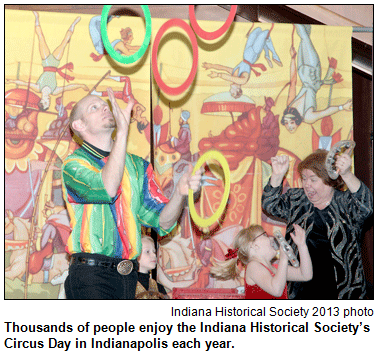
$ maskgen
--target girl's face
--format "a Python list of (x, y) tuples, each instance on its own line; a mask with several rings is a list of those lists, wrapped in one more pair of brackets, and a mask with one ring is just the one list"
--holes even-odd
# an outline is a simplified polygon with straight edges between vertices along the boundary
[(148, 273), (148, 272), (156, 267), (157, 260), (155, 247), (153, 242), (147, 239), (142, 239), (142, 252), (140, 256), (139, 263), (139, 271), (142, 273)]
[(276, 250), (274, 247), (274, 238), (270, 236), (264, 231), (262, 233), (255, 238), (251, 245), (252, 250), (256, 253), (255, 254), (261, 255), (265, 257), (272, 258), (276, 255)]

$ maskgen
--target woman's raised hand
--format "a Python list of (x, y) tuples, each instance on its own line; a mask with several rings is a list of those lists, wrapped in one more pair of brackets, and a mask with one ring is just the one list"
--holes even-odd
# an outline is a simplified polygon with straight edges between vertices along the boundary
[(276, 156), (271, 158), (272, 168), (271, 186), (275, 187), (281, 184), (282, 180), (289, 168), (289, 158), (286, 154), (281, 156)]
[(336, 157), (336, 161), (335, 165), (338, 170), (339, 170), (339, 174), (342, 176), (349, 172), (351, 170), (352, 160), (348, 153), (344, 153), (342, 154), (341, 154)]

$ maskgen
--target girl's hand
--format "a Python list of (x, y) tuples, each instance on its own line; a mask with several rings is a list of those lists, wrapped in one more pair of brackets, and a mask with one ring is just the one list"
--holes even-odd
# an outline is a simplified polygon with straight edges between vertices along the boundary
[(288, 262), (288, 257), (284, 250), (282, 245), (280, 245), (279, 254), (279, 261)]
[(335, 165), (338, 170), (339, 170), (339, 174), (342, 176), (350, 172), (351, 168), (352, 160), (348, 153), (344, 153), (336, 156), (336, 161)]
[(295, 244), (299, 247), (300, 246), (306, 244), (306, 236), (305, 231), (303, 228), (296, 224), (293, 224), (294, 230), (294, 232), (290, 233), (290, 235)]

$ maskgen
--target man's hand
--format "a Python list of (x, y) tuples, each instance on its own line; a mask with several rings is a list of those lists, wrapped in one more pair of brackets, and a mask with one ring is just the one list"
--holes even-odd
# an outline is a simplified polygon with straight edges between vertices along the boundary
[(101, 172), (104, 185), (106, 190), (110, 197), (116, 197), (118, 189), (121, 183), (124, 172), (126, 153), (127, 138), (131, 115), (131, 112), (135, 101), (131, 98), (127, 106), (124, 110), (121, 110), (117, 102), (113, 91), (111, 88), (107, 88), (107, 92), (112, 105), (112, 111), (117, 127), (117, 132), (111, 152), (107, 161)]
[(193, 169), (193, 167), (190, 163), (188, 171), (180, 178), (177, 188), (179, 193), (183, 196), (188, 195), (189, 191), (189, 189), (191, 189), (195, 192), (199, 190), (201, 183), (201, 179), (203, 171), (203, 169), (196, 171), (194, 175), (192, 175)]
[(112, 113), (117, 125), (117, 132), (122, 132), (120, 133), (128, 132), (128, 128), (130, 124), (131, 120), (131, 112), (133, 108), (135, 101), (131, 97), (126, 108), (125, 109), (121, 109), (116, 100), (113, 90), (109, 87), (107, 91), (110, 101), (112, 105)]
[(185, 196), (187, 196), (189, 192), (189, 189), (191, 189), (195, 192), (199, 190), (200, 186), (201, 178), (204, 169), (202, 168), (193, 175), (192, 176), (193, 166), (189, 164), (189, 169), (180, 179), (172, 196), (170, 200), (162, 211), (160, 215), (159, 224), (162, 229), (167, 230), (175, 223), (181, 214), (185, 200)]

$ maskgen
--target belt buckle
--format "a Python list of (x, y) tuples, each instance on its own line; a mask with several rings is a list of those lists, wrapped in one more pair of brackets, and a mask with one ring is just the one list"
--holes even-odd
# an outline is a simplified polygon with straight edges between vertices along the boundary
[(133, 269), (133, 265), (132, 261), (128, 260), (124, 260), (120, 262), (119, 262), (117, 266), (117, 271), (122, 275), (129, 275)]

